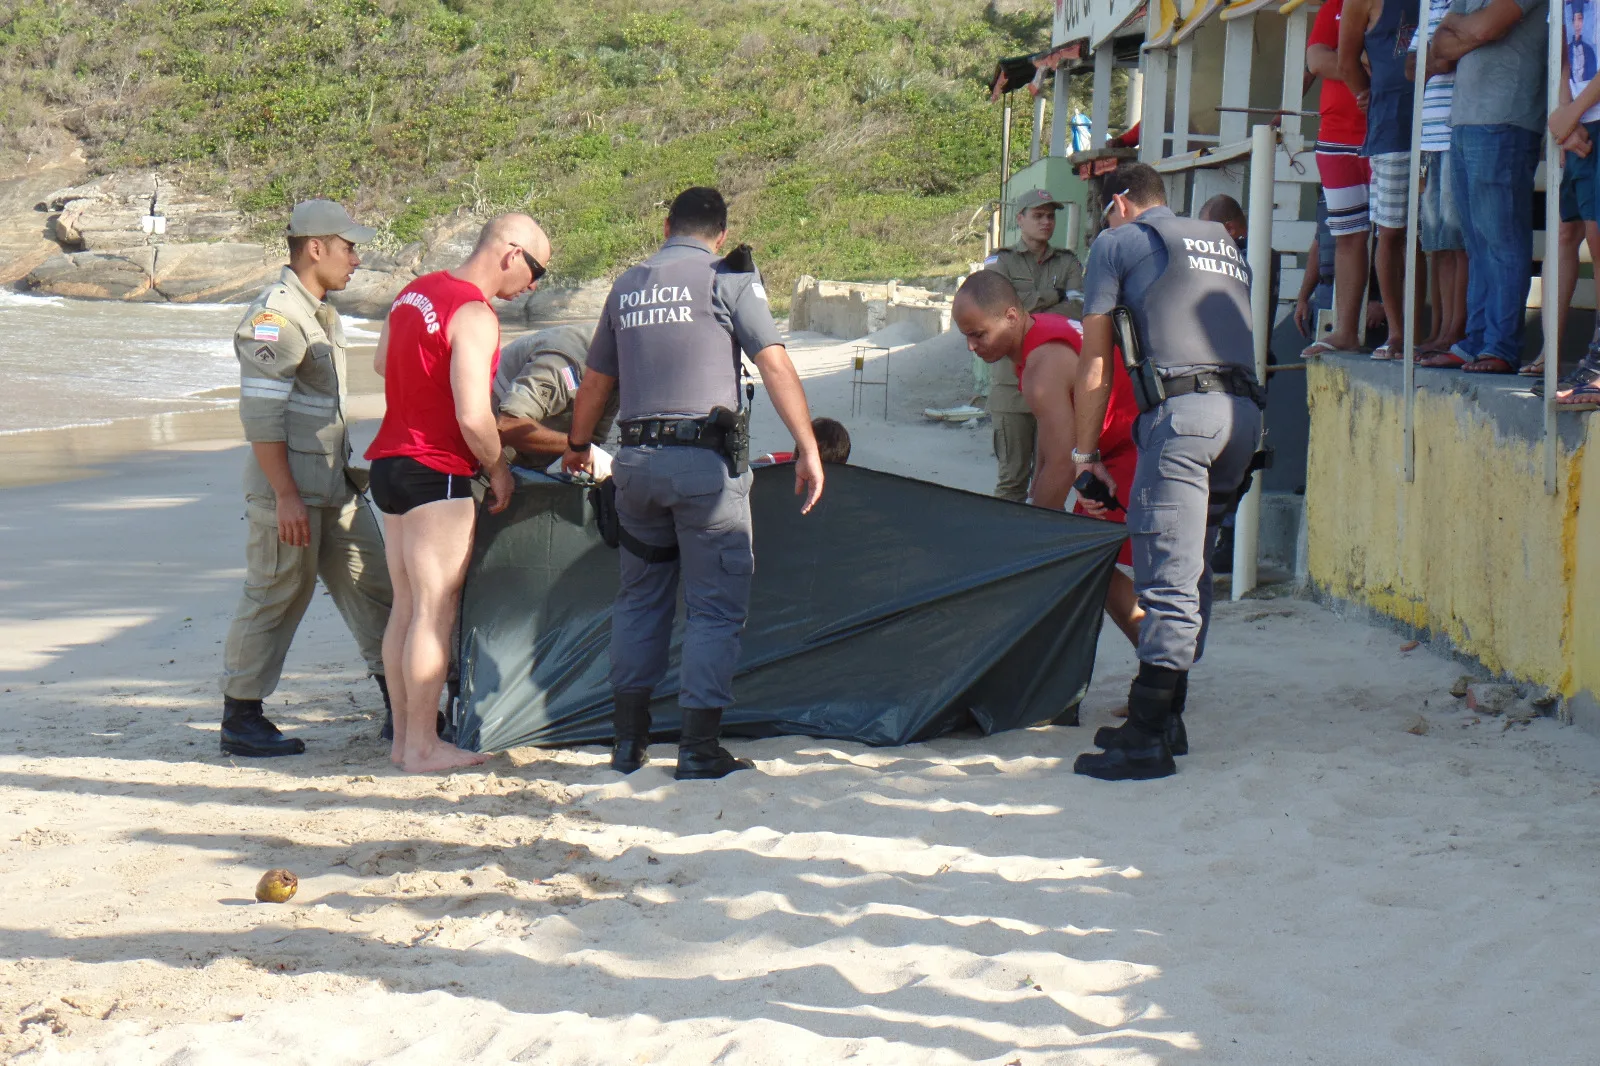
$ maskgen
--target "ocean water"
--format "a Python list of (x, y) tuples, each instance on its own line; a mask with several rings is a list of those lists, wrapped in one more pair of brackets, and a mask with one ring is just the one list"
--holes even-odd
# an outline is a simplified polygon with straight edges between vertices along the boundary
[[(230, 341), (245, 307), (235, 304), (147, 304), (37, 297), (0, 290), (0, 434), (99, 423), (126, 417), (228, 406), (237, 401), (215, 391), (238, 387), (240, 377)], [(345, 319), (348, 340), (353, 344), (371, 343), (377, 337), (374, 323)]]

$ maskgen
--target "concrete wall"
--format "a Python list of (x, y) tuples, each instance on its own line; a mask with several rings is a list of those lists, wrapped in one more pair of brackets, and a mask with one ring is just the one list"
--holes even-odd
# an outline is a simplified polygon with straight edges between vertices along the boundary
[(950, 328), (950, 295), (891, 282), (879, 283), (834, 282), (803, 275), (796, 281), (790, 312), (789, 328), (822, 333), (846, 340), (860, 338), (891, 325), (906, 323), (904, 344), (935, 336)]
[(1441, 636), (1490, 670), (1549, 688), (1590, 707), (1600, 683), (1600, 506), (1582, 513), (1579, 503), (1585, 481), (1600, 485), (1600, 449), (1591, 445), (1593, 415), (1558, 415), (1558, 493), (1544, 493), (1542, 407), (1517, 381), (1426, 370), (1417, 371), (1415, 481), (1405, 482), (1402, 462), (1403, 404), (1400, 367), (1334, 355), (1307, 370), (1311, 417), (1306, 501), (1307, 563), (1312, 586), (1331, 596), (1365, 605), (1428, 636)]

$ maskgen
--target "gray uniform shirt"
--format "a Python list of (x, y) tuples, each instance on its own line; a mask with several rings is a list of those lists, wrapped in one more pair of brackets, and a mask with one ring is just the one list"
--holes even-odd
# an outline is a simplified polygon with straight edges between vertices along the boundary
[[(1525, 14), (1501, 39), (1484, 44), (1458, 60), (1450, 118), (1451, 126), (1515, 125), (1542, 135), (1546, 121), (1547, 0), (1516, 0)], [(1451, 14), (1470, 15), (1488, 6), (1493, 0), (1453, 0)]]
[(781, 341), (759, 274), (728, 271), (706, 243), (691, 237), (672, 237), (654, 256), (623, 274), (614, 285), (588, 351), (588, 368), (619, 379), (621, 421), (655, 417), (705, 417), (715, 406), (739, 407), (738, 350), (750, 356)]

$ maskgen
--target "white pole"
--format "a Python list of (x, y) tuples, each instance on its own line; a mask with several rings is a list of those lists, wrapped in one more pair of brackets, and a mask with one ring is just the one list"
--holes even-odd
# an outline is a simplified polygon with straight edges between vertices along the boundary
[(1069, 115), (1069, 103), (1070, 75), (1064, 67), (1057, 67), (1053, 74), (1051, 113), (1051, 133), (1049, 155), (1056, 157), (1063, 157), (1069, 155), (1067, 126)]
[[(1556, 394), (1559, 377), (1560, 326), (1559, 321), (1559, 216), (1558, 195), (1562, 154), (1553, 136), (1546, 133), (1546, 158), (1545, 241), (1541, 299), (1545, 360), (1544, 376), (1545, 492), (1552, 495), (1557, 493), (1557, 448), (1558, 444)], [(1559, 74), (1561, 67), (1564, 20), (1553, 5), (1549, 17), (1548, 46), (1547, 111), (1553, 111), (1559, 104)]]
[(1045, 107), (1045, 99), (1044, 92), (1041, 85), (1041, 92), (1034, 98), (1033, 107), (1033, 124), (1030, 148), (1030, 164), (1038, 161), (1041, 156), (1042, 140), (1042, 130)]
[(1114, 53), (1113, 40), (1109, 38), (1094, 51), (1093, 92), (1091, 104), (1091, 149), (1104, 147), (1109, 139), (1111, 77), (1114, 66)]
[[(1271, 286), (1276, 134), (1273, 128), (1265, 124), (1253, 127), (1249, 184), (1248, 235), (1248, 261), (1252, 274), (1251, 303), (1256, 380), (1265, 385), (1272, 319)], [(1249, 493), (1242, 500), (1235, 517), (1234, 548), (1231, 595), (1237, 601), (1257, 586), (1257, 573), (1262, 477), (1258, 472)]]
[(1420, 144), (1422, 135), (1428, 49), (1431, 28), (1428, 17), (1422, 17), (1417, 39), (1416, 77), (1414, 82), (1413, 127), (1408, 175), (1408, 197), (1403, 304), (1404, 308), (1403, 367), (1404, 415), (1402, 451), (1404, 478), (1408, 484), (1415, 481), (1415, 364), (1417, 251), (1419, 235)]

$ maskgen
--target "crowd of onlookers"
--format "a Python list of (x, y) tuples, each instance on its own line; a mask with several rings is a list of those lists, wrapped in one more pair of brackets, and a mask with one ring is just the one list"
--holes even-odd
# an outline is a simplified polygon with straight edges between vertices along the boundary
[[(1384, 338), (1371, 349), (1374, 360), (1403, 359), (1407, 328), (1414, 331), (1418, 366), (1542, 379), (1544, 355), (1523, 364), (1524, 325), (1532, 272), (1535, 177), (1547, 129), (1561, 147), (1559, 306), (1564, 321), (1575, 289), (1581, 243), (1600, 250), (1600, 83), (1597, 77), (1597, 18), (1587, 11), (1589, 0), (1559, 0), (1565, 40), (1558, 109), (1547, 113), (1548, 0), (1326, 0), (1308, 38), (1306, 87), (1321, 79), (1316, 159), (1323, 188), (1318, 229), (1296, 311), (1296, 322), (1308, 331), (1310, 308), (1320, 303), (1333, 311), (1334, 330), (1305, 349), (1308, 358), (1334, 350), (1362, 350), (1370, 327)], [(1577, 367), (1561, 378), (1556, 400), (1565, 408), (1585, 410), (1600, 406), (1600, 344), (1593, 344)], [(1404, 321), (1407, 215), (1415, 208), (1426, 269), (1417, 271), (1417, 308), (1430, 307), (1427, 324)], [(1419, 203), (1412, 203), (1409, 183), (1416, 84), (1423, 85)], [(1429, 23), (1425, 70), (1417, 72), (1418, 21)]]

